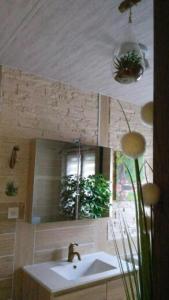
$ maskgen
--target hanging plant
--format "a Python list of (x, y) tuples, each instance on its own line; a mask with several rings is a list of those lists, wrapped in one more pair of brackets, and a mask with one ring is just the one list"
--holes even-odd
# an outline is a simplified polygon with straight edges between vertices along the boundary
[(127, 53), (120, 57), (115, 57), (114, 62), (114, 66), (116, 71), (113, 73), (115, 74), (114, 79), (118, 82), (124, 84), (129, 84), (135, 82), (136, 82), (142, 77), (144, 70), (143, 66), (142, 65), (142, 57), (138, 54), (136, 50), (131, 50), (133, 51), (128, 51)]

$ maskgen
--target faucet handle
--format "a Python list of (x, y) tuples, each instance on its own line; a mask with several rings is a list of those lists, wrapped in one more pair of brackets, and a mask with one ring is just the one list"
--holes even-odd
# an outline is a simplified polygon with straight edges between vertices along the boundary
[(78, 246), (79, 245), (76, 241), (75, 243), (74, 241), (73, 246)]
[(73, 242), (75, 243), (70, 243), (69, 245), (69, 249), (74, 249), (74, 246), (78, 246), (78, 243)]

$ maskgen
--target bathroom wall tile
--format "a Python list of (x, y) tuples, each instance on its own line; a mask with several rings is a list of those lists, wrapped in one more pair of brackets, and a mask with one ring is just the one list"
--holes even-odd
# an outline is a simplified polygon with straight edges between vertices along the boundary
[[(37, 263), (53, 260), (57, 260), (65, 258), (69, 257), (68, 256), (68, 248), (69, 244), (65, 247), (61, 247), (63, 248), (44, 250), (36, 251), (35, 253), (34, 262)], [(77, 247), (77, 251), (82, 255), (90, 253), (97, 251), (96, 247), (94, 242), (90, 242), (88, 243), (81, 244)]]
[(0, 282), (0, 299), (3, 300), (7, 300), (11, 298), (12, 290), (12, 279), (8, 278), (10, 279), (1, 279)]
[(15, 239), (15, 234), (11, 233), (7, 234), (0, 234), (0, 257), (2, 256), (13, 255), (14, 251)]
[(33, 262), (34, 248), (34, 225), (29, 224), (24, 222), (25, 221), (17, 221), (16, 228), (16, 241), (15, 260), (15, 270), (25, 265), (34, 263)]
[(14, 259), (13, 256), (3, 256), (5, 257), (0, 257), (0, 280), (4, 278), (8, 278), (12, 276), (13, 270), (13, 263)]
[(93, 241), (94, 228), (93, 224), (89, 226), (79, 226), (68, 228), (58, 228), (51, 230), (44, 230), (38, 231), (36, 232), (35, 245), (35, 249), (38, 250), (47, 249), (51, 249), (49, 248), (55, 249), (63, 247), (67, 247), (70, 243), (75, 241), (79, 243), (79, 244), (84, 243), (88, 243)]
[(14, 233), (16, 228), (16, 221), (14, 220), (10, 220), (4, 219), (6, 220), (1, 220), (1, 215), (0, 217), (0, 234), (7, 233)]
[(96, 220), (92, 220), (85, 219), (81, 220), (65, 221), (58, 222), (44, 223), (36, 225), (36, 231), (52, 230), (58, 228), (63, 228), (61, 229), (68, 228), (73, 228), (79, 226), (85, 226), (94, 225), (95, 221)]

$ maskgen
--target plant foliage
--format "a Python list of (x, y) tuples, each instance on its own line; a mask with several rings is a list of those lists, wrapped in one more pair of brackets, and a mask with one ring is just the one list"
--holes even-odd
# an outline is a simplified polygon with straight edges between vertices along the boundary
[(129, 51), (124, 55), (119, 58), (117, 56), (114, 61), (114, 65), (117, 71), (115, 72), (123, 71), (121, 70), (127, 69), (134, 70), (132, 69), (137, 69), (141, 67), (142, 69), (141, 61), (142, 59), (140, 55), (134, 50), (133, 51)]
[(8, 182), (6, 186), (5, 194), (8, 196), (16, 196), (18, 192), (18, 187), (16, 187), (14, 182), (10, 181), (12, 182)]
[[(153, 300), (153, 255), (152, 251), (153, 235), (153, 212), (151, 207), (150, 229), (147, 220), (147, 216), (145, 210), (143, 199), (142, 187), (140, 175), (139, 162), (137, 158), (134, 161), (135, 166), (136, 186), (135, 186), (130, 170), (126, 164), (126, 168), (130, 178), (133, 190), (134, 199), (135, 203), (136, 227), (137, 231), (137, 240), (135, 245), (134, 243), (128, 227), (125, 221), (123, 219), (121, 226), (121, 235), (123, 248), (123, 252), (126, 262), (128, 272), (129, 273), (125, 274), (121, 261), (122, 261), (119, 249), (116, 241), (115, 234), (114, 237), (115, 247), (121, 269), (126, 297), (127, 300)], [(130, 258), (133, 272), (131, 274), (129, 264), (127, 260), (127, 249), (129, 249)], [(136, 269), (135, 262), (135, 257), (136, 253), (138, 258), (138, 269)], [(124, 236), (122, 226), (125, 228), (126, 237)]]
[[(62, 179), (61, 196), (61, 213), (69, 217), (74, 218), (75, 214), (75, 204), (78, 195), (79, 203), (79, 217), (88, 218), (94, 218), (102, 217), (108, 215), (109, 207), (110, 195), (111, 195), (109, 183), (102, 175), (91, 175), (86, 178), (81, 177), (77, 178), (77, 177), (73, 175), (68, 175), (70, 176), (66, 176)], [(77, 187), (79, 183), (79, 196), (78, 191)]]

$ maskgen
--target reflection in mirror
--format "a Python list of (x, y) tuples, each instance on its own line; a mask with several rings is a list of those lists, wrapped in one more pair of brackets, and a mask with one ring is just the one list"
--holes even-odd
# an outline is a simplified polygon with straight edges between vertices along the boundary
[[(113, 174), (114, 172), (113, 185), (113, 199), (119, 201), (123, 202), (124, 201), (134, 201), (134, 196), (133, 189), (129, 173), (130, 172), (135, 188), (136, 188), (136, 182), (137, 184), (136, 178), (134, 160), (126, 156), (120, 151), (115, 151), (114, 154), (114, 167)], [(139, 161), (140, 171), (140, 176), (142, 184), (146, 183), (148, 179), (147, 178), (149, 174), (146, 172), (148, 171), (145, 164), (144, 157), (145, 156), (141, 156), (138, 160)]]
[(77, 141), (74, 143), (37, 139), (34, 144), (34, 151), (35, 155), (34, 164), (34, 177), (32, 191), (32, 200), (31, 223), (39, 223), (53, 221), (71, 220), (85, 218), (94, 218), (105, 217), (109, 215), (109, 206), (111, 194), (110, 189), (111, 174), (110, 169), (111, 153), (111, 149), (96, 146), (82, 145)]

